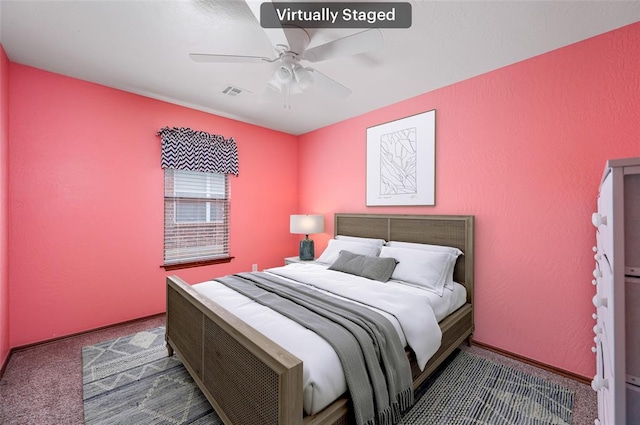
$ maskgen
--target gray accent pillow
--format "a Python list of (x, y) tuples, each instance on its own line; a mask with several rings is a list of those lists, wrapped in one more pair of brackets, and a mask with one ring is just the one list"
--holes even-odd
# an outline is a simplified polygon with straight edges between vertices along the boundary
[(397, 263), (396, 259), (389, 257), (379, 257), (356, 254), (345, 250), (341, 250), (337, 260), (328, 269), (343, 272), (383, 282), (388, 281), (392, 275)]

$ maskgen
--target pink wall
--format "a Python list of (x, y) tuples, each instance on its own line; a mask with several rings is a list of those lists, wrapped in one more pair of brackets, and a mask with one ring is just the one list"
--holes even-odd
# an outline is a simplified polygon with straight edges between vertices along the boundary
[[(7, 272), (7, 241), (0, 242), (0, 361), (6, 357), (7, 349), (164, 311), (164, 270), (159, 267), (162, 261), (162, 171), (159, 166), (159, 140), (154, 133), (163, 126), (186, 126), (237, 138), (241, 164), (241, 177), (232, 178), (232, 263), (174, 272), (190, 282), (248, 269), (256, 262), (262, 268), (281, 264), (283, 256), (294, 255), (296, 237), (288, 234), (288, 214), (299, 212), (326, 213), (326, 233), (314, 236), (320, 252), (332, 231), (331, 213), (340, 212), (467, 214), (476, 215), (476, 340), (586, 376), (593, 374), (591, 305), (594, 231), (589, 223), (605, 159), (640, 155), (640, 86), (636, 75), (640, 65), (640, 24), (636, 24), (298, 137), (292, 136), (8, 62), (4, 52), (0, 52), (0, 171), (9, 165), (9, 188), (0, 185), (0, 228), (6, 236), (7, 206), (10, 253)], [(365, 208), (365, 135), (366, 127), (431, 109), (437, 109), (436, 207)]]
[[(337, 212), (436, 214), (471, 214), (476, 216), (476, 340), (585, 376), (593, 376), (596, 367), (591, 349), (593, 334), (591, 272), (594, 266), (592, 248), (596, 238), (590, 222), (605, 159), (640, 155), (640, 23), (395, 104), (300, 137), (300, 210), (329, 214)], [(366, 127), (436, 108), (436, 207), (365, 207)], [(334, 228), (330, 220), (325, 234), (315, 238), (321, 251)]]
[(8, 180), (8, 166), (9, 162), (8, 155), (9, 133), (8, 117), (9, 87), (9, 62), (4, 49), (0, 43), (0, 369), (5, 363), (10, 349), (9, 330), (9, 301), (8, 266), (8, 194), (9, 189)]
[(155, 133), (163, 126), (189, 127), (235, 138), (239, 149), (240, 177), (231, 177), (231, 254), (236, 257), (231, 263), (170, 272), (192, 283), (234, 272), (250, 270), (253, 262), (263, 268), (282, 264), (283, 258), (295, 252), (295, 237), (288, 234), (289, 214), (297, 212), (297, 137), (20, 65), (10, 63), (11, 83), (9, 90), (11, 136), (10, 140), (9, 241), (11, 248), (9, 262), (10, 299), (10, 345), (14, 347), (162, 312), (165, 307), (165, 271), (161, 267), (163, 256), (163, 172), (160, 166), (160, 141)]

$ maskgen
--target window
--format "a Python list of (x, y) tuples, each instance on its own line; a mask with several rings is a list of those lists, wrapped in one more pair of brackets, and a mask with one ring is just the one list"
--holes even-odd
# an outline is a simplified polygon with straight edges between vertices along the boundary
[(224, 174), (178, 170), (165, 168), (165, 203), (164, 262), (165, 266), (207, 262), (212, 260), (229, 258), (228, 238), (229, 220), (229, 191), (228, 176)]
[(235, 139), (182, 127), (164, 127), (156, 134), (161, 136), (161, 166), (165, 171), (165, 203), (164, 256), (163, 267), (167, 270), (231, 261), (233, 257), (229, 256), (229, 175), (239, 176), (237, 145)]

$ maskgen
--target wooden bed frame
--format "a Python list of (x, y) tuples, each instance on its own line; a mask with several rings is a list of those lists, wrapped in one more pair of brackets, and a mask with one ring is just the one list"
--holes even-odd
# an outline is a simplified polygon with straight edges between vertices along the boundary
[[(167, 277), (167, 299), (166, 338), (169, 355), (176, 351), (188, 371), (226, 425), (346, 425), (352, 423), (348, 397), (344, 396), (316, 415), (303, 416), (302, 361), (214, 302), (200, 295), (177, 276)], [(413, 354), (409, 350), (415, 389), (466, 339), (469, 343), (474, 329), (473, 314), (474, 246), (474, 216), (394, 215), (366, 214), (335, 214), (335, 234), (451, 246), (461, 249), (465, 255), (459, 257), (454, 273), (454, 280), (467, 288), (467, 303), (440, 322), (443, 337), (441, 347), (421, 372), (417, 366)]]

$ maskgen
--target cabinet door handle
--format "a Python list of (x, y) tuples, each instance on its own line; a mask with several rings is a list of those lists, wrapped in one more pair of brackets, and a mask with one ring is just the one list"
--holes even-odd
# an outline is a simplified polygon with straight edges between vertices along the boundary
[(592, 381), (591, 387), (592, 386), (593, 391), (598, 391), (602, 389), (608, 389), (609, 385), (608, 383), (608, 379), (603, 378), (596, 375)]
[(608, 216), (597, 213), (593, 213), (592, 216), (592, 224), (596, 227), (598, 227), (602, 225), (607, 225), (607, 217)]
[(592, 300), (593, 303), (595, 307), (603, 307), (607, 308), (608, 306), (608, 301), (606, 297), (598, 297), (598, 295), (595, 295)]

